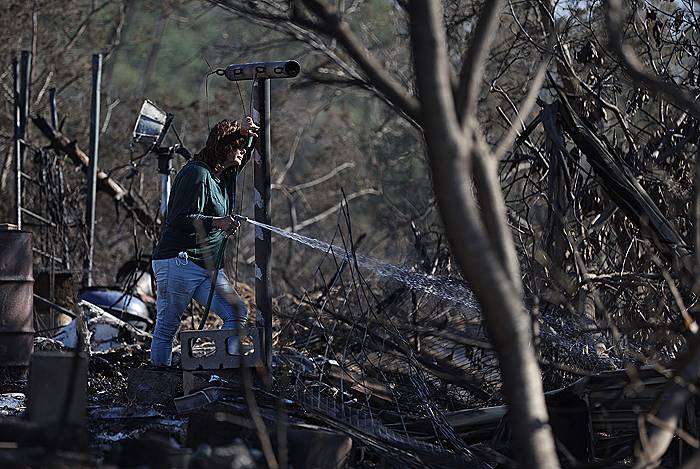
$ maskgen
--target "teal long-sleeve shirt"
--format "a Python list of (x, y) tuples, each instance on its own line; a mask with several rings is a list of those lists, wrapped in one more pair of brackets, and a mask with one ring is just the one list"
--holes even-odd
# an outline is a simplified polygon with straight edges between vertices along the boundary
[(204, 162), (191, 160), (179, 171), (174, 180), (170, 195), (164, 229), (153, 253), (153, 259), (166, 259), (176, 257), (181, 251), (185, 251), (190, 259), (207, 270), (213, 270), (217, 253), (225, 238), (225, 232), (211, 227), (213, 217), (221, 217), (229, 215), (233, 209), (231, 197), (235, 192), (237, 170), (231, 169), (223, 172), (218, 178)]

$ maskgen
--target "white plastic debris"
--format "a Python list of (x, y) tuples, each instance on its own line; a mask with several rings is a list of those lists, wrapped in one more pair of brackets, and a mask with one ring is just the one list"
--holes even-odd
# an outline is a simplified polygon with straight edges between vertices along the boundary
[[(138, 339), (145, 339), (151, 335), (118, 318), (95, 305), (83, 300), (78, 303), (78, 307), (82, 309), (84, 317), (87, 323), (91, 351), (106, 351), (127, 343), (131, 343)], [(74, 320), (59, 330), (53, 338), (62, 343), (65, 347), (73, 349), (77, 347), (77, 320)]]

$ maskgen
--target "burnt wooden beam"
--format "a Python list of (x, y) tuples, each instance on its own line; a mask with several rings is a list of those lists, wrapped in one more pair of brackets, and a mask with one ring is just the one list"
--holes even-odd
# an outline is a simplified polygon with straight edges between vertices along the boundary
[[(133, 196), (116, 181), (103, 171), (97, 168), (97, 190), (105, 193), (111, 197), (118, 203), (127, 209), (139, 222), (145, 226), (152, 226), (157, 222), (151, 215)], [(61, 132), (53, 127), (47, 120), (40, 116), (36, 116), (31, 118), (33, 123), (50, 142), (53, 149), (60, 153), (67, 154), (73, 163), (87, 172), (90, 160), (87, 154), (83, 150), (79, 148), (76, 142), (72, 141)]]
[(565, 97), (560, 93), (560, 101), (556, 103), (564, 130), (586, 157), (601, 185), (612, 201), (624, 212), (627, 217), (656, 248), (661, 255), (672, 265), (672, 269), (690, 289), (694, 280), (691, 251), (675, 227), (654, 202), (646, 191), (628, 170), (623, 160), (601, 139), (597, 136), (585, 119), (576, 112)]

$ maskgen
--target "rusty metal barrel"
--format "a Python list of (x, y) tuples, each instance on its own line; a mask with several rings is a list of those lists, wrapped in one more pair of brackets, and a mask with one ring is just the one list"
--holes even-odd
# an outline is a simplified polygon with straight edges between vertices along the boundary
[(33, 351), (34, 328), (33, 313), (33, 277), (32, 236), (30, 232), (18, 230), (8, 230), (0, 228), (0, 367), (25, 367), (29, 365), (31, 355)]

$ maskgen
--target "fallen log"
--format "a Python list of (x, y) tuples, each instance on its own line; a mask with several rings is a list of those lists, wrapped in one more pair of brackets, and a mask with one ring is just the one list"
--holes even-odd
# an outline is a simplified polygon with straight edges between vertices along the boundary
[[(147, 210), (125, 189), (116, 181), (103, 171), (98, 168), (97, 177), (97, 190), (104, 192), (129, 211), (139, 222), (145, 226), (151, 226), (157, 223)], [(53, 128), (42, 116), (36, 116), (31, 118), (33, 123), (50, 142), (53, 149), (58, 152), (68, 155), (74, 164), (86, 171), (89, 167), (89, 157), (78, 146), (76, 142), (71, 140), (58, 130)]]

